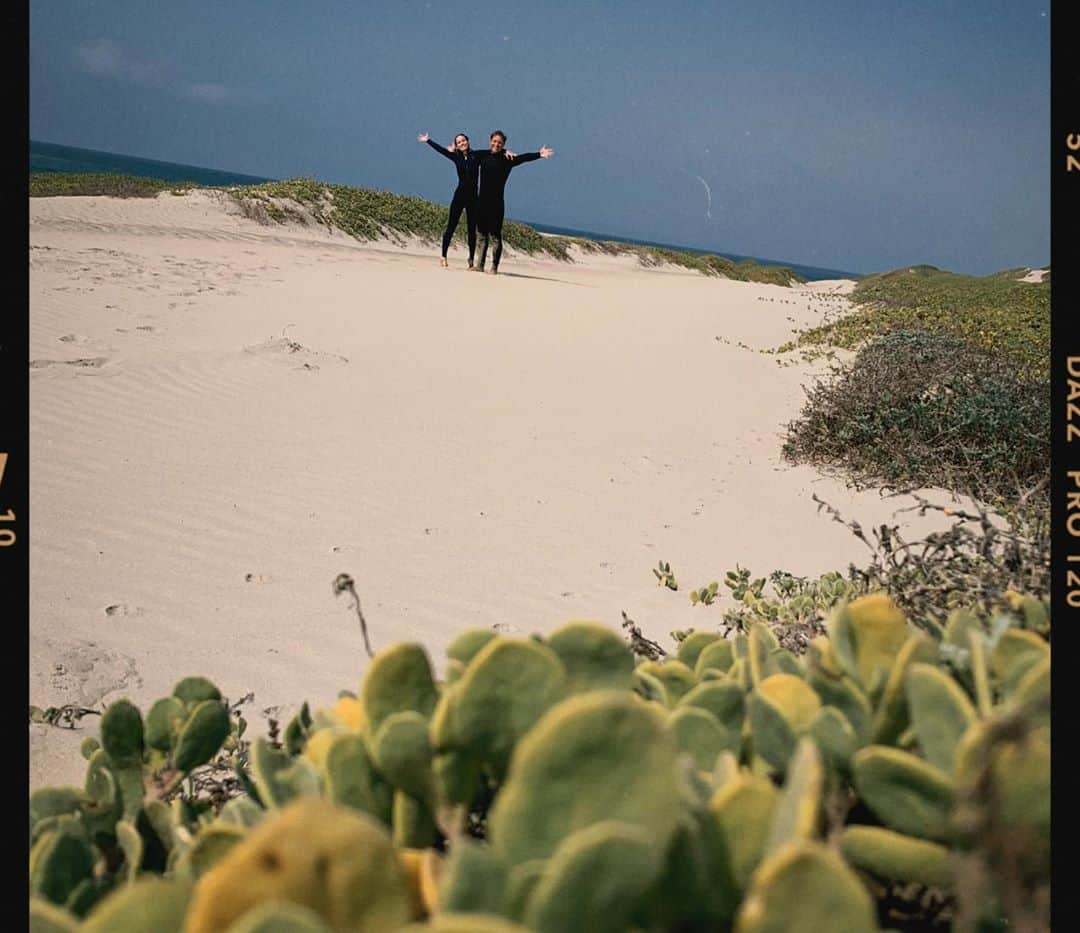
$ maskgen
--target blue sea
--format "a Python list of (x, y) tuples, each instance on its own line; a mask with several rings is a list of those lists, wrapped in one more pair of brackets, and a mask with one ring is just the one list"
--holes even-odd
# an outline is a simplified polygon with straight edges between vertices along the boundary
[[(29, 172), (87, 173), (111, 173), (212, 186), (256, 184), (274, 179), (196, 166), (161, 161), (31, 140)], [(763, 265), (788, 267), (808, 281), (860, 277), (854, 273), (756, 257), (725, 253), (682, 245), (634, 239), (607, 234), (539, 224), (521, 220), (541, 232), (705, 254), (719, 255), (737, 262), (748, 259)]]
[(30, 172), (79, 173), (110, 173), (152, 178), (166, 181), (187, 182), (208, 186), (256, 184), (272, 180), (267, 178), (200, 167), (122, 155), (31, 140), (30, 145)]

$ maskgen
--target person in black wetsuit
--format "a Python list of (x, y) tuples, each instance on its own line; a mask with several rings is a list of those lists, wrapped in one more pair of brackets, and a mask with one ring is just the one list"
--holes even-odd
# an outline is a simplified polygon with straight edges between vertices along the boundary
[(514, 155), (505, 152), (506, 135), (497, 129), (490, 136), (490, 151), (479, 154), (480, 177), (477, 204), (477, 225), (482, 241), (478, 264), (469, 266), (474, 271), (484, 271), (490, 241), (493, 245), (491, 274), (497, 274), (502, 251), (502, 229), (505, 209), (504, 190), (511, 171), (516, 165), (542, 158), (547, 160), (555, 151), (545, 146), (537, 152)]
[(417, 138), (419, 142), (425, 142), (440, 154), (454, 162), (458, 177), (458, 184), (452, 197), (447, 224), (442, 241), (442, 251), (440, 263), (444, 268), (448, 266), (447, 255), (449, 246), (464, 209), (466, 217), (469, 254), (468, 266), (473, 269), (476, 243), (477, 218), (476, 211), (479, 160), (482, 154), (471, 150), (468, 136), (462, 133), (455, 135), (453, 147), (444, 147), (432, 141), (426, 133), (420, 133)]

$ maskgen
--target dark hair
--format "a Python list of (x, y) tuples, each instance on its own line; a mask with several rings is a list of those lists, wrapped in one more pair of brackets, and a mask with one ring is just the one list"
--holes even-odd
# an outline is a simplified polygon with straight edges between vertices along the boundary
[(454, 138), (454, 142), (456, 142), (457, 138), (462, 137), (469, 143), (469, 139), (468, 135), (462, 132), (460, 132), (455, 134)]
[(495, 130), (490, 134), (489, 139), (491, 139), (497, 136), (501, 137), (504, 145), (507, 139), (506, 134), (500, 130)]

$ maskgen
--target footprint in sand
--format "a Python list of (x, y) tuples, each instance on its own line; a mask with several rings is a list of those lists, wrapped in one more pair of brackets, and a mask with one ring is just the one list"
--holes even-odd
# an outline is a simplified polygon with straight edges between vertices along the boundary
[(141, 607), (131, 606), (125, 603), (110, 604), (103, 610), (106, 616), (112, 617), (123, 616), (121, 617), (135, 616), (143, 615), (143, 610)]
[(272, 582), (272, 577), (266, 574), (252, 573), (250, 572), (245, 574), (245, 582), (264, 584)]

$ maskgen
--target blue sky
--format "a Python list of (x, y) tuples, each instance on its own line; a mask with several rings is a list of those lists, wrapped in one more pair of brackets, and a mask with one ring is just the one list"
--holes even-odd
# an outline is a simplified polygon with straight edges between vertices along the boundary
[(553, 146), (556, 157), (517, 169), (506, 190), (510, 218), (863, 273), (922, 263), (974, 274), (1049, 263), (1050, 17), (1048, 0), (741, 2), (488, 2), (254, 2), (155, 4), (125, 0), (30, 0), (30, 134), (33, 139), (270, 177), (303, 177), (414, 194), (447, 204), (456, 178), (451, 165), (414, 140), (421, 130), (446, 143), (460, 129), (482, 146), (492, 128), (503, 128), (516, 152)]

